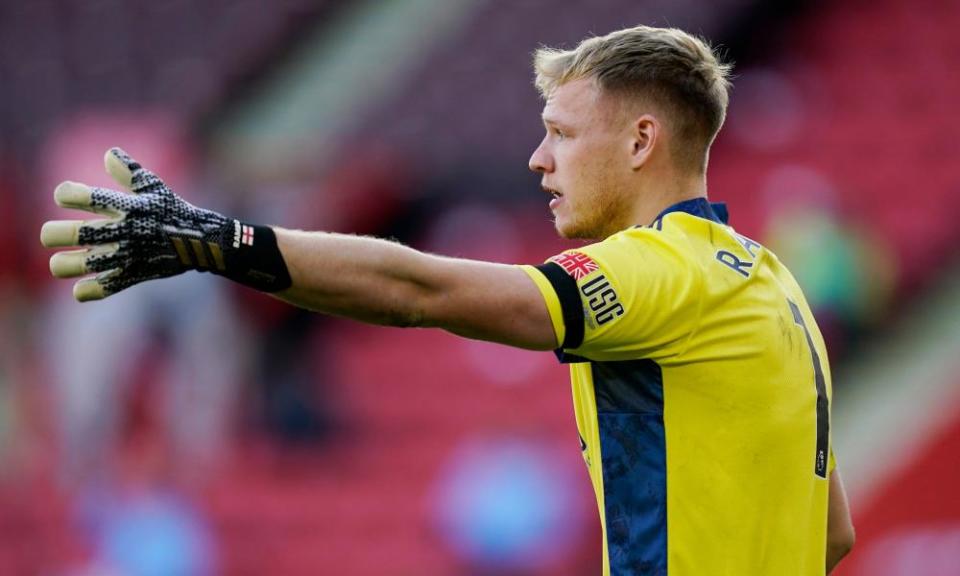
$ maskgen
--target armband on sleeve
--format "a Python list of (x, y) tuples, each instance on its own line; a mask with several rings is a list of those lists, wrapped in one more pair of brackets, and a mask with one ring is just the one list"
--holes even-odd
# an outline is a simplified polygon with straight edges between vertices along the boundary
[(554, 262), (548, 262), (535, 267), (547, 278), (556, 293), (560, 303), (565, 329), (565, 333), (560, 349), (576, 349), (582, 344), (584, 337), (585, 324), (582, 305), (576, 280), (572, 277), (558, 264)]

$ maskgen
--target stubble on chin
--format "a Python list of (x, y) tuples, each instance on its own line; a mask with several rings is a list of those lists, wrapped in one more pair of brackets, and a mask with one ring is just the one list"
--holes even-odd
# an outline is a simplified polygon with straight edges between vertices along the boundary
[(564, 207), (565, 217), (554, 214), (554, 224), (558, 235), (566, 239), (572, 239), (594, 241), (603, 239), (617, 231), (615, 221), (619, 220), (626, 209), (624, 199), (615, 187), (607, 182), (601, 182), (586, 195), (578, 197), (576, 203), (571, 198)]
[(576, 240), (574, 239), (585, 240), (591, 240), (597, 238), (596, 232), (585, 225), (586, 223), (580, 220), (567, 221), (564, 225), (556, 216), (554, 219), (555, 228), (559, 236), (565, 239)]
[(577, 214), (575, 210), (570, 210), (568, 206), (568, 212), (565, 218), (557, 214), (553, 214), (554, 227), (558, 235), (565, 239), (577, 239), (582, 238), (581, 222), (581, 218), (577, 218)]
[(572, 216), (561, 229), (558, 221), (556, 227), (559, 234), (566, 239), (593, 240), (601, 239), (603, 235), (604, 213), (605, 203), (602, 198), (594, 197)]

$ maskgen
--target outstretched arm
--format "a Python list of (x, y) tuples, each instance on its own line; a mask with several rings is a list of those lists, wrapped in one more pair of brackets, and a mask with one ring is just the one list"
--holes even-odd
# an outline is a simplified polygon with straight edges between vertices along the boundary
[(438, 327), (466, 337), (499, 342), (523, 348), (545, 350), (557, 348), (556, 336), (543, 298), (531, 278), (517, 266), (443, 257), (423, 253), (397, 243), (374, 238), (275, 229), (278, 245), (290, 272), (292, 286), (276, 295), (296, 305), (325, 313), (349, 317), (371, 323), (398, 326)]
[(161, 180), (117, 148), (105, 156), (106, 169), (129, 193), (65, 182), (54, 191), (58, 205), (94, 212), (107, 218), (89, 221), (57, 221), (45, 223), (40, 238), (47, 247), (84, 247), (52, 255), (51, 270), (56, 277), (85, 277), (76, 284), (73, 292), (79, 301), (102, 299), (143, 281), (171, 276), (190, 270), (210, 271), (272, 294), (296, 305), (321, 312), (384, 325), (438, 327), (466, 337), (493, 341), (524, 348), (545, 350), (557, 347), (557, 337), (545, 302), (533, 280), (520, 267), (429, 255), (390, 241), (346, 235), (295, 231), (251, 225), (190, 205), (168, 188)]

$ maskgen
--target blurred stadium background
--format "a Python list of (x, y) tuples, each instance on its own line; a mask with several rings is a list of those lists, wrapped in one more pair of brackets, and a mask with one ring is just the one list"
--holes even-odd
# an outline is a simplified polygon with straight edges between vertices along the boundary
[(510, 262), (538, 262), (567, 245), (554, 238), (545, 200), (525, 162), (540, 137), (540, 105), (531, 81), (530, 54), (539, 44), (573, 46), (582, 36), (640, 23), (677, 26), (712, 37), (738, 65), (731, 111), (711, 158), (710, 199), (730, 202), (734, 226), (774, 248), (800, 278), (828, 339), (834, 371), (834, 441), (857, 523), (859, 544), (838, 572), (843, 576), (960, 574), (960, 111), (960, 2), (953, 0), (576, 0), (363, 0), (153, 0), (2, 0), (0, 12), (0, 573), (13, 575), (182, 576), (278, 574), (547, 576), (598, 574), (600, 562), (599, 521), (580, 457), (565, 371), (547, 354), (526, 353), (431, 332), (374, 328), (308, 314), (217, 279), (197, 274), (135, 289), (101, 304), (75, 305), (68, 282), (53, 282), (38, 238), (41, 221), (69, 215), (52, 204), (52, 188), (64, 178), (108, 186), (100, 158), (107, 146), (121, 145), (193, 202), (263, 223), (390, 236), (435, 252)]

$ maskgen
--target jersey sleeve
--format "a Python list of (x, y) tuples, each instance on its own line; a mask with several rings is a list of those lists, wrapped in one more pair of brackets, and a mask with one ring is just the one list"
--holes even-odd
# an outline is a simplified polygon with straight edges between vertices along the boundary
[(616, 235), (602, 242), (562, 253), (539, 266), (522, 267), (541, 290), (548, 308), (562, 353), (567, 356), (604, 361), (668, 357), (681, 351), (696, 324), (700, 311), (702, 275), (696, 263), (682, 247), (676, 247), (652, 230), (633, 230)]

